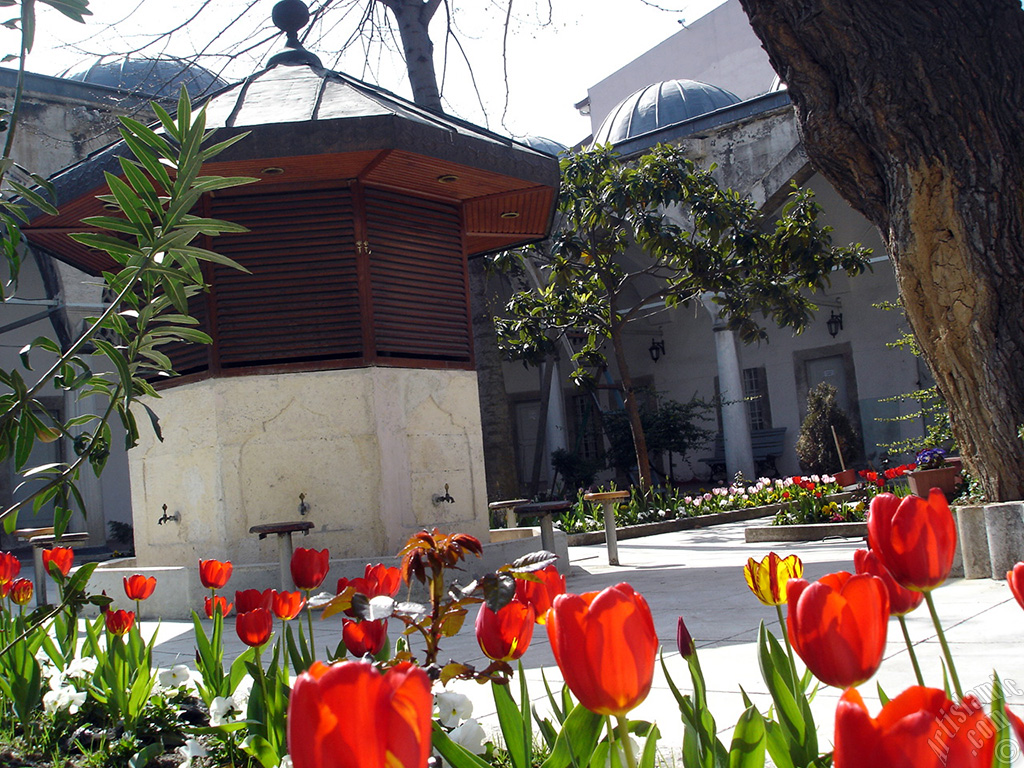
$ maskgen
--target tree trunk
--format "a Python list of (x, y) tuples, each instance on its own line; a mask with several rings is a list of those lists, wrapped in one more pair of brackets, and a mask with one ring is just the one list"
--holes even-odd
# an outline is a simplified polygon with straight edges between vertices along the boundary
[(443, 113), (435, 71), (433, 56), (433, 44), (429, 36), (429, 24), (441, 0), (378, 0), (391, 10), (397, 22), (413, 96), (413, 101), (418, 105), (439, 113)]
[(515, 443), (513, 438), (512, 419), (504, 382), (502, 358), (493, 324), (494, 313), (488, 302), (483, 259), (475, 259), (469, 262), (469, 279), (475, 354), (480, 401), (486, 480), (489, 500), (493, 501), (517, 498), (521, 492), (516, 467)]
[(1024, 119), (1024, 13), (1018, 0), (962, 0), (944, 3), (880, 0), (740, 0), (795, 104), (807, 153), (814, 165), (852, 205), (876, 225), (885, 239), (909, 322), (949, 409), (954, 434), (968, 467), (991, 500), (1024, 499), (1024, 445), (1016, 433), (1024, 420), (1024, 229), (1024, 156), (1021, 152)]
[[(636, 456), (640, 489), (645, 495), (652, 487), (651, 470), (647, 445), (633, 384), (626, 360), (622, 339), (622, 325), (613, 322), (610, 331), (610, 337), (623, 389), (625, 410), (631, 429)], [(610, 312), (614, 318), (617, 310), (613, 302)]]

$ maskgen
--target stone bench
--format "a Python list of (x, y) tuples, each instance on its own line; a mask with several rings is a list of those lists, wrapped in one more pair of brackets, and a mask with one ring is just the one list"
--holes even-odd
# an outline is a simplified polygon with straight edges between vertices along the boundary
[(248, 532), (258, 534), (259, 540), (264, 540), (268, 535), (275, 534), (278, 538), (281, 582), (281, 591), (294, 591), (290, 567), (293, 551), (292, 534), (301, 531), (306, 536), (315, 525), (310, 521), (294, 521), (256, 525), (251, 527)]
[(57, 540), (54, 527), (16, 529), (13, 533), (16, 537), (28, 542), (32, 547), (33, 553), (34, 581), (36, 604), (41, 605), (47, 603), (47, 573), (42, 556), (43, 550), (54, 547), (84, 543), (88, 540), (88, 533), (80, 532), (65, 533)]
[(542, 549), (552, 553), (556, 552), (552, 516), (568, 510), (573, 506), (573, 502), (562, 500), (529, 503), (516, 507), (515, 513), (519, 515), (539, 516), (540, 521)]

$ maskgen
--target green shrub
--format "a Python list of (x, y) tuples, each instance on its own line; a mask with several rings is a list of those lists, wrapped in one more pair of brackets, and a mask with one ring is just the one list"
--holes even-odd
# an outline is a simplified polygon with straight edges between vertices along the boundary
[(849, 417), (836, 401), (837, 388), (822, 382), (809, 392), (807, 404), (807, 414), (803, 422), (795, 448), (803, 472), (814, 474), (830, 474), (838, 471), (843, 467), (835, 445), (838, 438), (845, 461), (851, 463), (860, 456), (858, 435)]

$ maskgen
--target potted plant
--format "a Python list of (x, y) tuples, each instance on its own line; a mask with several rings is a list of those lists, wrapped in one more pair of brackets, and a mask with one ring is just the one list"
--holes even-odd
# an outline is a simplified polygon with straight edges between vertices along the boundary
[(947, 458), (945, 449), (940, 448), (932, 448), (921, 451), (916, 457), (916, 468), (907, 475), (911, 493), (923, 497), (927, 497), (932, 487), (941, 489), (948, 500), (952, 500), (961, 481), (961, 466), (958, 460), (954, 462)]

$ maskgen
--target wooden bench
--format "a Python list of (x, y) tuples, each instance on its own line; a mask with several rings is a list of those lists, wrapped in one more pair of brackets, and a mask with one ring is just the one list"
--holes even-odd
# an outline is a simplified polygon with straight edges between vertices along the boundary
[[(778, 477), (779, 473), (775, 463), (776, 459), (783, 454), (786, 427), (750, 431), (753, 457), (758, 474), (773, 477)], [(715, 440), (714, 452), (711, 457), (701, 459), (710, 469), (712, 478), (726, 476), (726, 465), (723, 435), (718, 435)]]

